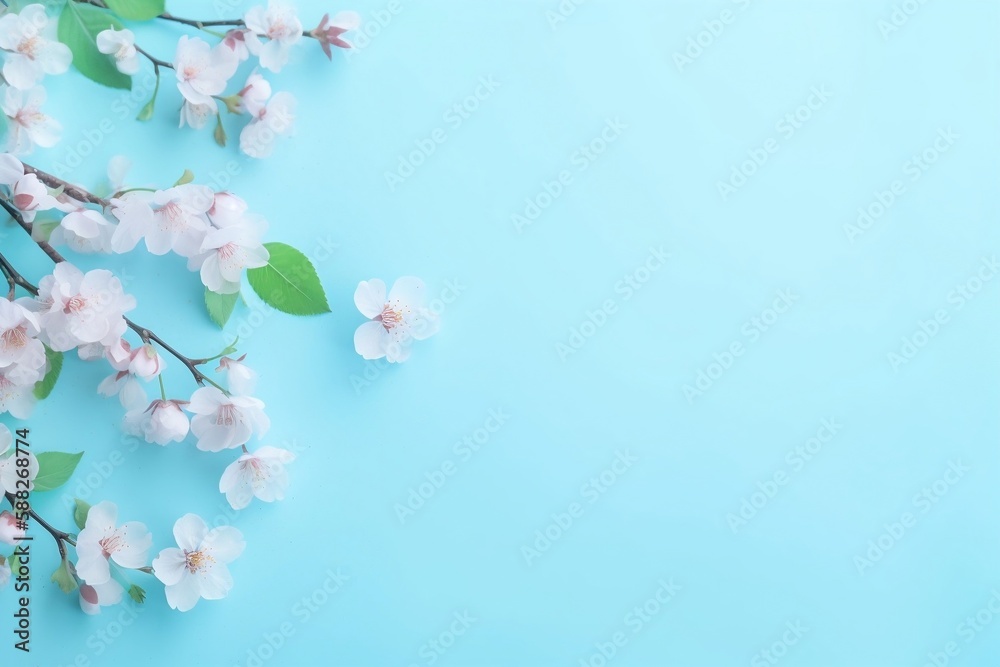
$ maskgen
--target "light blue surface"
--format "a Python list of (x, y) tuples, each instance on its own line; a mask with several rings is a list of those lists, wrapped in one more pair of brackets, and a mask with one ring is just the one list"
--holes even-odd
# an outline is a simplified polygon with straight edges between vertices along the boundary
[[(232, 516), (215, 485), (232, 456), (197, 453), (192, 444), (130, 449), (118, 436), (119, 406), (91, 394), (107, 368), (72, 362), (56, 392), (29, 421), (35, 448), (88, 451), (69, 493), (100, 467), (115, 469), (88, 497), (119, 503), (122, 518), (146, 521), (158, 550), (171, 545), (171, 523), (187, 511), (236, 525), (248, 538), (230, 598), (180, 614), (167, 609), (159, 583), (145, 581), (151, 599), (135, 619), (115, 608), (91, 619), (49, 583), (35, 591), (33, 653), (15, 664), (257, 665), (290, 665), (599, 665), (620, 632), (610, 665), (880, 667), (933, 664), (984, 667), (1000, 663), (1000, 617), (987, 609), (1000, 585), (997, 310), (1000, 279), (989, 280), (971, 301), (956, 294), (998, 247), (998, 4), (992, 0), (909, 1), (920, 9), (885, 39), (878, 26), (896, 4), (884, 0), (756, 1), (589, 0), (553, 29), (547, 14), (558, 1), (400, 0), (394, 16), (382, 0), (353, 1), (368, 23), (391, 17), (361, 51), (329, 64), (312, 43), (273, 82), (301, 99), (298, 132), (267, 162), (248, 162), (211, 144), (210, 132), (175, 131), (178, 93), (168, 85), (148, 126), (121, 119), (119, 95), (71, 75), (50, 81), (51, 109), (67, 126), (63, 143), (33, 159), (52, 169), (107, 116), (115, 127), (70, 178), (90, 183), (114, 154), (130, 154), (138, 181), (169, 184), (188, 166), (203, 181), (234, 159), (240, 168), (231, 186), (271, 221), (270, 239), (293, 243), (316, 259), (334, 314), (305, 320), (241, 310), (222, 334), (201, 313), (199, 280), (177, 261), (137, 254), (111, 260), (134, 276), (127, 288), (140, 299), (134, 317), (193, 355), (212, 354), (239, 331), (274, 427), (264, 442), (298, 446), (289, 498)], [(421, 276), (435, 297), (456, 283), (461, 294), (443, 310), (443, 328), (399, 368), (364, 362), (353, 351), (352, 331), (363, 321), (351, 299), (360, 279)], [(414, 174), (390, 191), (384, 174), (439, 127), (446, 139)], [(905, 188), (883, 217), (851, 243), (845, 228), (897, 179)], [(717, 186), (754, 149), (777, 148), (746, 184), (723, 201)], [(941, 309), (946, 321), (913, 359), (894, 369), (887, 358)], [(565, 170), (563, 193), (520, 233), (510, 219)], [(403, 524), (395, 505), (444, 467), (455, 473)], [(916, 182), (904, 165), (950, 128), (959, 137)], [(571, 508), (577, 518), (531, 565), (521, 550)], [(673, 58), (725, 11), (730, 23), (680, 72)], [(908, 512), (910, 525), (869, 568), (855, 560)], [(460, 125), (447, 111), (477, 90), (483, 77), (499, 84)], [(627, 126), (592, 163), (577, 153), (617, 119)], [(791, 136), (781, 120), (809, 100), (814, 87), (830, 93)], [(35, 496), (39, 511), (62, 526), (71, 525), (60, 492)], [(809, 462), (793, 452), (821, 431), (825, 419), (841, 426)], [(495, 409), (509, 416), (476, 453), (459, 442), (477, 435)], [(774, 496), (734, 533), (731, 518), (760, 488)], [(917, 498), (954, 464), (969, 468), (938, 499)], [(637, 459), (602, 493), (590, 482), (620, 456)], [(44, 260), (13, 230), (5, 244), (40, 271)], [(215, 18), (213, 4), (170, 0), (175, 14)], [(466, 626), (453, 620), (467, 611), (475, 621), (440, 655), (428, 643)], [(43, 580), (57, 559), (40, 533), (35, 568)], [(336, 6), (300, 1), (307, 28)], [(684, 397), (701, 370), (718, 377), (702, 396)], [(189, 392), (189, 380), (174, 362), (167, 379), (170, 392)], [(742, 352), (722, 374), (710, 365), (738, 341)], [(774, 322), (766, 311), (784, 290), (795, 300)], [(671, 258), (648, 276), (640, 269), (660, 246)], [(572, 355), (559, 350), (581, 328), (593, 335)], [(610, 299), (613, 312), (601, 328), (583, 324)], [(350, 578), (328, 597), (321, 587), (337, 570)], [(140, 31), (140, 39), (170, 56), (169, 42)], [(8, 637), (10, 592), (4, 593), (0, 636)], [(661, 606), (661, 580), (681, 588)], [(649, 279), (631, 294), (624, 276)], [(277, 652), (264, 646), (290, 630)], [(965, 620), (985, 608), (975, 632)], [(122, 465), (101, 463), (122, 449)], [(309, 612), (302, 599), (326, 601)], [(633, 611), (651, 599), (649, 616)]]

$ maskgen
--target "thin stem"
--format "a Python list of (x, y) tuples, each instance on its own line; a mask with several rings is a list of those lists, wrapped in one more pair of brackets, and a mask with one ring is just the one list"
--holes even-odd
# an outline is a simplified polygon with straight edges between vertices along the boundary
[(157, 58), (142, 48), (137, 44), (133, 44), (136, 51), (150, 60), (154, 67), (155, 73), (159, 75), (159, 68), (163, 67), (171, 69), (175, 69), (174, 65), (170, 62)]
[(167, 398), (162, 374), (161, 372), (157, 377), (158, 377), (162, 400), (166, 402)]
[(227, 26), (238, 27), (245, 26), (245, 22), (241, 19), (231, 19), (202, 21), (177, 17), (167, 12), (165, 12), (156, 18), (191, 26), (201, 30), (206, 27), (217, 26)]
[(38, 169), (28, 164), (23, 164), (24, 170), (26, 174), (34, 174), (38, 179), (51, 188), (59, 189), (61, 188), (64, 193), (77, 200), (84, 201), (107, 208), (110, 206), (110, 201), (81, 189), (53, 175)]
[(8, 301), (13, 301), (15, 297), (17, 283), (11, 275), (7, 273), (7, 270), (5, 266), (0, 266), (0, 271), (2, 271), (8, 282), (9, 286)]
[[(32, 509), (28, 508), (28, 515), (33, 519), (49, 533), (56, 542), (62, 560), (66, 558), (66, 551), (64, 542), (68, 543), (74, 546), (77, 544), (70, 534), (53, 527)], [(13, 494), (5, 492), (5, 496), (14, 508), (17, 500)]]

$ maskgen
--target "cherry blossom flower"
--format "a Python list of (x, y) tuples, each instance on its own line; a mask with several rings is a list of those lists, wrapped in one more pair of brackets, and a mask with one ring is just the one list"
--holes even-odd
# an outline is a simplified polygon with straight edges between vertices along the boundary
[(9, 121), (8, 135), (8, 150), (20, 154), (30, 153), (36, 144), (48, 148), (58, 143), (62, 127), (58, 122), (40, 110), (46, 99), (45, 89), (38, 86), (25, 91), (11, 87), (7, 88), (1, 106)]
[(101, 584), (92, 585), (84, 583), (79, 588), (79, 600), (82, 611), (89, 615), (95, 615), (100, 613), (100, 607), (116, 605), (122, 601), (124, 594), (124, 587), (113, 578)]
[(283, 499), (289, 483), (285, 466), (296, 458), (294, 454), (286, 450), (269, 446), (264, 446), (252, 453), (245, 453), (226, 468), (220, 481), (219, 490), (224, 493), (232, 508), (238, 510), (248, 506), (254, 496), (265, 502), (272, 502)]
[(41, 380), (45, 373), (46, 359), (43, 343), (36, 338), (40, 333), (40, 324), (36, 315), (23, 306), (24, 301), (11, 302), (0, 298), (0, 368), (7, 378), (19, 385), (32, 385)]
[(221, 94), (224, 90), (228, 81), (236, 71), (239, 60), (226, 53), (227, 47), (222, 45), (213, 49), (207, 42), (197, 37), (191, 38), (185, 35), (179, 39), (174, 63), (178, 87), (185, 99), (193, 104), (214, 105), (213, 96)]
[(100, 342), (104, 345), (112, 345), (118, 341), (127, 328), (123, 314), (135, 307), (135, 298), (124, 293), (120, 280), (109, 271), (100, 269), (91, 271), (85, 274), (67, 262), (58, 263), (52, 273), (40, 280), (38, 300), (43, 336), (53, 350), (67, 351), (83, 344)]
[(242, 221), (248, 210), (248, 205), (242, 198), (229, 192), (222, 191), (215, 194), (212, 206), (208, 212), (209, 219), (217, 227), (226, 227)]
[(354, 339), (356, 352), (368, 360), (385, 358), (391, 363), (405, 361), (410, 355), (413, 340), (424, 340), (437, 332), (439, 324), (437, 316), (424, 306), (424, 285), (421, 280), (411, 277), (403, 277), (396, 281), (386, 299), (385, 283), (381, 280), (361, 281), (355, 293), (355, 303), (361, 313), (372, 320), (363, 324), (356, 330)]
[(133, 435), (142, 436), (146, 442), (162, 445), (166, 445), (171, 442), (182, 442), (189, 432), (190, 426), (188, 418), (181, 409), (182, 401), (155, 399), (146, 408), (135, 407), (127, 412), (125, 416), (125, 430)]
[(59, 225), (55, 227), (50, 238), (50, 242), (56, 244), (66, 244), (78, 253), (110, 253), (112, 249), (112, 239), (116, 228), (101, 212), (88, 208), (81, 202), (70, 200), (58, 208), (66, 213)]
[(180, 116), (179, 127), (191, 126), (194, 129), (202, 129), (208, 124), (210, 120), (218, 116), (218, 107), (214, 104), (196, 104), (189, 101), (185, 100), (182, 106)]
[(16, 545), (26, 537), (26, 529), (18, 527), (18, 522), (15, 516), (9, 511), (0, 512), (0, 542), (10, 545)]
[(352, 11), (343, 11), (334, 16), (331, 21), (328, 13), (324, 15), (319, 25), (315, 28), (310, 33), (320, 44), (327, 57), (332, 60), (332, 54), (331, 45), (350, 50), (354, 45), (341, 38), (344, 33), (358, 28), (361, 22), (360, 15)]
[(23, 164), (15, 157), (8, 153), (1, 153), (0, 158), (0, 184), (10, 187), (10, 198), (15, 206), (21, 211), (23, 219), (27, 222), (33, 222), (37, 212), (51, 209), (59, 206), (56, 198), (51, 195), (46, 185), (41, 182), (35, 174), (25, 174)]
[(276, 138), (290, 135), (294, 128), (296, 100), (289, 92), (279, 92), (273, 96), (267, 104), (258, 110), (248, 125), (242, 130), (240, 138), (240, 147), (243, 153), (253, 158), (264, 158), (270, 156), (273, 151), (273, 145)]
[(231, 51), (239, 63), (245, 61), (249, 58), (250, 54), (247, 44), (247, 35), (251, 32), (244, 29), (231, 29), (225, 35), (222, 45)]
[(194, 414), (191, 424), (191, 430), (198, 439), (197, 448), (206, 451), (220, 451), (224, 449), (238, 447), (248, 442), (253, 432), (260, 436), (265, 435), (270, 425), (270, 420), (263, 411), (264, 403), (258, 399), (247, 396), (228, 396), (216, 387), (202, 387), (195, 391), (187, 407), (188, 411)]
[(165, 586), (166, 599), (170, 607), (183, 612), (192, 609), (200, 599), (212, 600), (224, 598), (233, 586), (233, 580), (227, 566), (241, 554), (245, 547), (242, 533), (234, 527), (222, 526), (210, 530), (203, 519), (193, 514), (186, 514), (175, 523), (173, 533), (179, 548), (169, 548), (162, 550), (152, 564), (155, 575)]
[[(127, 341), (121, 339), (109, 347), (100, 346), (100, 356), (106, 357), (108, 361), (116, 372), (104, 379), (98, 387), (98, 393), (107, 397), (118, 395), (121, 403), (126, 410), (143, 409), (147, 407), (148, 401), (146, 394), (138, 380), (135, 373), (130, 370), (133, 365), (133, 358), (139, 354), (142, 349), (133, 350)], [(78, 349), (83, 350), (84, 346)]]
[(66, 72), (72, 60), (72, 54), (67, 46), (51, 38), (53, 30), (42, 4), (32, 4), (27, 6), (18, 14), (8, 13), (0, 17), (0, 48), (7, 52), (2, 72), (5, 80), (14, 88), (25, 90), (32, 87), (46, 74), (61, 74)]
[(248, 218), (227, 226), (209, 231), (200, 249), (203, 254), (201, 260), (200, 273), (203, 284), (211, 291), (221, 294), (233, 294), (239, 291), (243, 270), (267, 266), (270, 254), (261, 241), (265, 226)]
[[(267, 8), (260, 6), (252, 7), (244, 17), (246, 27), (251, 31), (246, 36), (247, 45), (251, 53), (259, 57), (261, 66), (274, 72), (279, 72), (288, 61), (290, 49), (303, 35), (302, 25), (291, 6), (280, 0), (269, 0)], [(269, 40), (264, 44), (259, 37), (265, 37)]]
[[(162, 255), (172, 251), (184, 257), (190, 258), (198, 253), (209, 227), (208, 221), (205, 215), (214, 202), (214, 193), (209, 187), (193, 184), (185, 184), (154, 193), (152, 198), (153, 208), (153, 222), (144, 232), (146, 247), (153, 254)], [(142, 219), (137, 216), (136, 221), (142, 225)]]
[[(8, 412), (17, 419), (26, 419), (30, 417), (36, 402), (33, 385), (22, 385), (13, 381), (0, 371), (0, 414)], [(9, 468), (14, 468), (9, 459), (5, 460), (0, 456), (0, 479), (3, 479), (5, 463)], [(3, 453), (2, 445), (0, 445), (0, 455)], [(33, 454), (28, 456), (33, 458)]]
[[(18, 479), (27, 481), (29, 491), (34, 488), (34, 481), (39, 471), (39, 464), (34, 454), (28, 451), (22, 450), (19, 457), (13, 445), (13, 437), (7, 426), (0, 424), (0, 497), (5, 493), (15, 493), (19, 490), (24, 490), (23, 485), (19, 488), (17, 483)], [(24, 463), (23, 459), (27, 459), (27, 466), (18, 466), (18, 457), (23, 460), (19, 463)], [(27, 477), (23, 477), (19, 474), (22, 469), (27, 469)]]
[(130, 76), (136, 74), (140, 68), (140, 63), (137, 51), (135, 47), (135, 37), (133, 32), (127, 29), (118, 30), (110, 28), (99, 33), (96, 38), (96, 45), (101, 53), (113, 55), (117, 69), (122, 73)]
[(93, 586), (103, 584), (112, 579), (111, 562), (125, 569), (135, 569), (145, 566), (152, 543), (152, 537), (144, 524), (139, 522), (128, 522), (117, 527), (118, 507), (110, 501), (103, 501), (89, 508), (85, 525), (79, 534), (76, 547), (78, 558), (76, 569), (79, 576), (89, 585)]
[(246, 365), (242, 363), (246, 357), (246, 353), (235, 360), (225, 356), (220, 359), (220, 363), (216, 370), (217, 372), (226, 371), (227, 384), (231, 392), (238, 395), (248, 395), (253, 392), (258, 378), (258, 374)]
[(239, 101), (235, 108), (238, 113), (246, 112), (255, 117), (265, 108), (266, 104), (272, 93), (270, 83), (256, 70), (248, 76), (244, 87), (238, 94)]

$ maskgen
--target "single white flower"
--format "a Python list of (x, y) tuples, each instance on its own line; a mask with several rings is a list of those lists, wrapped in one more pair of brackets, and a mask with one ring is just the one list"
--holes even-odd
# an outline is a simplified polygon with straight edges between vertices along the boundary
[(233, 509), (242, 509), (248, 506), (252, 498), (256, 497), (265, 502), (272, 502), (283, 499), (289, 483), (286, 465), (295, 459), (295, 455), (287, 450), (264, 445), (254, 452), (244, 454), (226, 468), (220, 481), (219, 490), (226, 495), (227, 500)]
[[(125, 339), (120, 339), (108, 347), (97, 345), (100, 350), (100, 356), (104, 356), (116, 372), (104, 379), (98, 387), (98, 393), (107, 397), (118, 395), (122, 405), (128, 411), (139, 409), (145, 409), (149, 403), (145, 392), (132, 369), (134, 359), (140, 354), (149, 355), (142, 352), (142, 346), (134, 351)], [(144, 370), (153, 370), (144, 360), (138, 365)], [(83, 349), (90, 346), (81, 346), (78, 351)], [(96, 355), (89, 360), (98, 359)]]
[(226, 371), (227, 384), (231, 392), (238, 395), (249, 395), (254, 391), (258, 377), (258, 373), (243, 363), (246, 357), (246, 353), (237, 359), (232, 359), (223, 355), (216, 370), (217, 372)]
[(242, 533), (234, 527), (226, 526), (215, 528), (210, 530), (204, 520), (193, 514), (186, 514), (175, 523), (173, 533), (179, 548), (169, 548), (162, 550), (152, 564), (155, 575), (165, 586), (165, 592), (169, 607), (183, 612), (192, 609), (200, 599), (212, 600), (224, 598), (232, 587), (233, 580), (227, 566), (243, 552), (245, 545)]
[(239, 63), (248, 60), (250, 53), (247, 44), (247, 35), (251, 32), (245, 29), (231, 29), (225, 35), (222, 45), (229, 50)]
[(96, 43), (99, 51), (104, 54), (113, 55), (117, 69), (122, 73), (130, 76), (136, 74), (140, 68), (140, 63), (137, 51), (135, 47), (135, 37), (133, 32), (127, 29), (118, 30), (110, 28), (99, 33), (96, 38)]
[(275, 139), (291, 135), (294, 129), (296, 102), (294, 96), (287, 92), (278, 92), (267, 103), (255, 113), (253, 119), (242, 129), (240, 137), (240, 147), (243, 153), (253, 158), (264, 158), (270, 156), (273, 151)]
[(66, 72), (72, 60), (72, 54), (67, 46), (51, 38), (53, 30), (42, 4), (32, 4), (27, 6), (18, 14), (8, 13), (0, 17), (0, 48), (7, 52), (2, 72), (5, 79), (12, 87), (23, 90), (31, 88), (46, 74), (61, 74)]
[(82, 611), (89, 615), (95, 615), (100, 613), (100, 607), (116, 605), (122, 601), (124, 594), (124, 588), (119, 582), (112, 578), (102, 584), (92, 585), (84, 583), (79, 587), (79, 600)]
[(203, 129), (210, 121), (218, 116), (218, 107), (214, 104), (195, 104), (185, 99), (181, 109), (179, 125), (180, 129), (188, 125), (194, 129)]
[(391, 363), (406, 361), (410, 354), (413, 341), (427, 339), (438, 331), (439, 323), (437, 316), (425, 307), (425, 290), (423, 281), (413, 277), (404, 277), (397, 280), (386, 298), (386, 287), (384, 282), (378, 279), (360, 282), (354, 296), (355, 304), (363, 315), (371, 320), (363, 324), (356, 330), (354, 338), (356, 352), (368, 360), (384, 358)]
[[(260, 6), (252, 7), (245, 16), (244, 21), (250, 32), (245, 36), (247, 45), (251, 53), (259, 57), (261, 66), (274, 72), (279, 72), (289, 59), (290, 49), (302, 36), (303, 32), (302, 24), (291, 6), (280, 0), (269, 0), (267, 8)], [(261, 42), (261, 37), (267, 38), (267, 43)]]
[(40, 332), (40, 324), (36, 315), (23, 306), (21, 302), (12, 302), (0, 298), (0, 367), (7, 378), (19, 385), (33, 385), (44, 377), (46, 362), (44, 346), (37, 338)]
[(117, 527), (118, 507), (110, 501), (103, 501), (89, 508), (85, 525), (78, 535), (76, 549), (78, 557), (76, 568), (78, 575), (88, 584), (92, 586), (103, 584), (112, 579), (110, 560), (122, 568), (135, 569), (145, 566), (152, 543), (152, 536), (142, 522), (128, 522)]
[(144, 236), (147, 249), (153, 254), (162, 255), (171, 251), (188, 258), (198, 254), (209, 228), (206, 213), (214, 202), (214, 192), (209, 187), (193, 184), (186, 184), (153, 193), (152, 199), (154, 215), (152, 225), (146, 231)]
[[(39, 471), (39, 465), (37, 459), (33, 453), (22, 449), (21, 456), (17, 455), (16, 447), (12, 447), (14, 441), (11, 433), (7, 426), (0, 424), (0, 498), (5, 493), (16, 493), (20, 490), (24, 490), (23, 485), (18, 486), (18, 480), (26, 481), (29, 491), (34, 488), (34, 481)], [(27, 470), (26, 477), (22, 476), (21, 470)], [(27, 466), (18, 465), (26, 462)], [(19, 463), (18, 458), (22, 459)]]
[(242, 198), (229, 192), (222, 191), (215, 194), (212, 207), (208, 211), (209, 218), (214, 226), (221, 228), (242, 222), (248, 211), (248, 205)]
[(40, 110), (46, 99), (46, 92), (40, 85), (25, 91), (10, 87), (6, 89), (1, 107), (9, 122), (8, 135), (8, 150), (20, 154), (30, 153), (36, 144), (46, 148), (54, 146), (59, 140), (62, 127), (58, 122)]
[(185, 35), (179, 39), (174, 64), (178, 87), (184, 98), (193, 104), (213, 105), (214, 101), (212, 96), (222, 94), (229, 79), (233, 76), (239, 63), (238, 59), (222, 51), (228, 47), (221, 45), (213, 49), (207, 42), (197, 37), (191, 38)]
[(200, 249), (200, 255), (196, 263), (200, 263), (200, 273), (203, 284), (211, 291), (221, 294), (231, 294), (239, 292), (243, 270), (267, 266), (270, 252), (263, 246), (261, 239), (265, 230), (265, 225), (250, 218), (244, 218), (241, 222), (217, 229), (213, 229), (207, 233)]
[(131, 373), (144, 380), (151, 380), (160, 374), (165, 366), (163, 359), (152, 344), (146, 343), (132, 351), (128, 369)]
[[(17, 419), (28, 419), (32, 413), (37, 400), (34, 394), (34, 385), (21, 385), (12, 380), (0, 370), (0, 414), (8, 412)], [(0, 480), (3, 479), (5, 464), (8, 470), (13, 468), (13, 464), (9, 458), (5, 460), (0, 456)], [(0, 445), (0, 455), (3, 453), (2, 445)], [(34, 456), (29, 453), (29, 457), (34, 461)], [(37, 462), (35, 462), (36, 471), (37, 475)]]
[(85, 274), (67, 262), (57, 264), (52, 274), (46, 276), (40, 281), (38, 298), (43, 336), (53, 350), (67, 351), (83, 344), (99, 342), (107, 346), (116, 343), (127, 328), (123, 314), (135, 307), (135, 298), (124, 293), (120, 280), (109, 271), (100, 269), (90, 271)]
[(8, 511), (4, 511), (0, 513), (0, 543), (4, 543), (10, 545), (16, 545), (26, 537), (26, 529), (17, 526), (19, 523), (14, 515)]
[(248, 77), (244, 87), (238, 94), (239, 102), (236, 109), (241, 112), (246, 112), (255, 117), (263, 110), (272, 93), (270, 84), (256, 69)]
[(30, 173), (18, 178), (11, 188), (11, 192), (13, 203), (21, 212), (25, 222), (33, 222), (38, 212), (50, 210), (59, 206), (58, 200), (50, 194), (48, 187), (34, 174)]
[(116, 227), (99, 211), (88, 208), (81, 202), (72, 202), (59, 208), (67, 213), (58, 226), (53, 229), (50, 242), (57, 245), (62, 244), (67, 245), (77, 252), (85, 254), (90, 253), (112, 253), (112, 240)]
[(197, 448), (206, 451), (220, 451), (224, 449), (238, 447), (246, 443), (254, 432), (259, 436), (265, 435), (270, 425), (269, 419), (263, 411), (264, 403), (258, 399), (247, 396), (228, 396), (215, 387), (202, 387), (195, 391), (187, 407), (188, 411), (194, 414), (191, 424), (191, 430), (198, 439)]
[(140, 406), (134, 407), (127, 412), (124, 419), (124, 429), (133, 435), (142, 436), (146, 442), (165, 445), (171, 442), (179, 442), (184, 440), (190, 430), (190, 425), (187, 415), (181, 410), (181, 401), (156, 399), (144, 408)]

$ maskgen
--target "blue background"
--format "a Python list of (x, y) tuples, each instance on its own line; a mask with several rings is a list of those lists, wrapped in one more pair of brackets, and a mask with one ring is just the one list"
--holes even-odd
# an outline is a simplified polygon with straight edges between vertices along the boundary
[[(137, 161), (130, 183), (169, 185), (189, 166), (203, 183), (235, 163), (231, 187), (270, 221), (269, 239), (292, 243), (314, 258), (334, 314), (305, 320), (268, 312), (251, 294), (223, 333), (202, 314), (200, 282), (179, 260), (135, 254), (110, 259), (140, 302), (132, 316), (194, 356), (213, 354), (239, 332), (274, 426), (263, 442), (299, 451), (287, 500), (234, 513), (215, 489), (231, 454), (201, 454), (191, 443), (135, 447), (117, 431), (121, 407), (93, 392), (107, 367), (69, 362), (59, 386), (28, 422), (36, 450), (87, 450), (67, 488), (34, 497), (41, 514), (68, 528), (72, 495), (117, 502), (122, 518), (147, 522), (157, 550), (172, 545), (172, 522), (187, 511), (237, 526), (248, 539), (229, 598), (181, 614), (167, 609), (159, 582), (145, 578), (149, 601), (136, 616), (127, 605), (90, 618), (46, 580), (57, 556), (36, 530), (33, 653), (13, 656), (17, 665), (94, 664), (297, 665), (601, 665), (600, 646), (623, 634), (610, 665), (922, 666), (954, 641), (948, 664), (982, 667), (1000, 662), (1000, 619), (987, 606), (1000, 584), (997, 309), (1000, 280), (987, 281), (960, 309), (954, 295), (997, 250), (999, 4), (989, 0), (927, 2), (888, 36), (878, 29), (896, 3), (881, 0), (793, 1), (590, 0), (552, 27), (558, 1), (401, 0), (394, 15), (382, 0), (353, 0), (374, 34), (353, 56), (328, 61), (308, 40), (272, 84), (300, 98), (297, 134), (260, 163), (213, 145), (210, 131), (175, 130), (179, 94), (166, 80), (152, 123), (130, 120), (142, 104), (71, 74), (47, 81), (50, 111), (66, 125), (62, 143), (29, 159), (54, 170), (84, 144), (91, 155), (65, 176), (91, 185), (116, 153)], [(435, 298), (452, 282), (462, 289), (442, 313), (442, 330), (399, 368), (363, 360), (353, 352), (352, 333), (362, 320), (351, 299), (359, 280), (420, 275)], [(439, 127), (447, 140), (393, 191), (384, 176)], [(716, 185), (772, 137), (779, 149), (725, 201)], [(907, 188), (871, 228), (850, 242), (845, 229), (897, 179)], [(512, 218), (565, 169), (572, 181), (532, 224), (517, 230)], [(948, 319), (909, 362), (894, 368), (888, 358), (942, 308)], [(903, 168), (949, 127), (959, 139), (914, 183)], [(395, 507), (451, 460), (454, 473), (403, 523)], [(498, 408), (510, 417), (467, 461), (453, 449)], [(203, 18), (238, 16), (250, 5), (170, 0), (171, 12)], [(801, 470), (785, 456), (817, 434), (825, 418), (843, 426)], [(536, 559), (521, 551), (573, 504), (583, 511)], [(671, 259), (630, 296), (616, 287), (662, 245)], [(680, 70), (673, 58), (727, 9), (731, 22)], [(483, 76), (500, 84), (458, 128), (444, 114), (477, 90)], [(4, 244), (35, 279), (46, 267), (44, 258), (12, 228)], [(831, 93), (790, 138), (776, 124), (806, 102), (814, 85)], [(855, 561), (908, 511), (916, 521), (867, 568)], [(627, 450), (637, 460), (593, 501), (584, 486)], [(179, 28), (162, 25), (137, 28), (142, 43), (171, 59)], [(575, 159), (616, 118), (628, 126), (583, 172)], [(634, 609), (656, 595), (662, 578), (681, 589), (635, 632)], [(952, 461), (969, 470), (926, 510), (914, 497), (944, 477)], [(750, 332), (783, 289), (797, 299), (766, 331)], [(166, 374), (169, 392), (184, 397), (193, 387), (175, 362)], [(337, 6), (300, 1), (307, 29)], [(456, 613), (476, 620), (441, 654)], [(736, 341), (744, 352), (723, 372), (709, 366)], [(701, 371), (717, 376), (702, 396), (684, 396)], [(615, 309), (601, 328), (583, 325), (609, 299)], [(572, 354), (558, 351), (581, 328), (592, 335)], [(764, 505), (734, 531), (743, 500)], [(338, 570), (350, 579), (328, 596), (322, 586)], [(1, 602), (6, 625), (13, 607), (9, 588)], [(977, 632), (962, 623), (983, 609)], [(306, 615), (302, 598), (324, 601)]]

